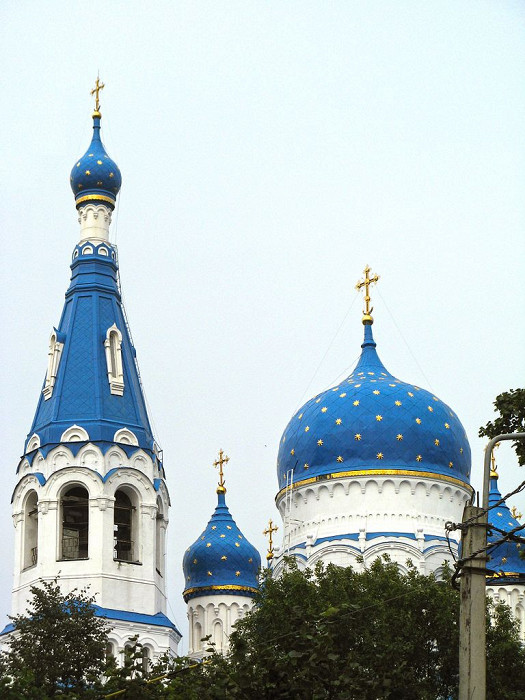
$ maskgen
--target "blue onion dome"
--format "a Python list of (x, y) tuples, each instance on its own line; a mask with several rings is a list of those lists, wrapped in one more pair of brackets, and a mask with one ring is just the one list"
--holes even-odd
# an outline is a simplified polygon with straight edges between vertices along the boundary
[(183, 560), (183, 569), (185, 581), (183, 596), (186, 602), (197, 596), (213, 594), (221, 594), (255, 596), (258, 591), (258, 574), (261, 567), (260, 553), (245, 538), (233, 519), (226, 504), (225, 496), (226, 490), (222, 482), (217, 489), (218, 501), (217, 506), (202, 534), (186, 551)]
[(372, 318), (368, 312), (363, 318), (364, 338), (361, 355), (353, 372), (342, 382), (310, 399), (290, 420), (280, 442), (277, 469), (280, 490), (284, 488), (291, 476), (294, 484), (308, 480), (314, 481), (341, 476), (360, 476), (366, 474), (427, 474), (457, 483), (469, 484), (471, 458), (469, 445), (464, 428), (453, 410), (436, 396), (420, 387), (397, 379), (385, 368), (378, 356), (372, 330)]
[[(520, 552), (524, 550), (520, 542), (508, 541), (496, 546), (492, 546), (508, 532), (522, 526), (518, 520), (516, 512), (511, 512), (502, 497), (498, 487), (498, 475), (493, 463), (490, 477), (488, 522), (489, 522), (488, 542), (489, 546), (488, 550), (489, 558), (487, 564), (487, 568), (491, 575), (487, 577), (487, 585), (494, 585), (513, 582), (525, 584), (525, 560), (521, 559)], [(516, 535), (523, 536), (523, 530), (517, 530)]]
[(120, 171), (117, 165), (107, 154), (101, 139), (100, 132), (101, 113), (97, 109), (93, 113), (93, 137), (89, 147), (85, 154), (76, 162), (71, 171), (70, 182), (75, 198), (77, 209), (88, 202), (105, 204), (113, 209), (115, 205), (117, 195), (121, 187), (122, 179)]

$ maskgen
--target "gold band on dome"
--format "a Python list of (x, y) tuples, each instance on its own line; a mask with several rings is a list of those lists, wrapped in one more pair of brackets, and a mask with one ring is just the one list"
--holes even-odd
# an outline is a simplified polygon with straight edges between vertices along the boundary
[(183, 591), (183, 596), (190, 595), (195, 592), (204, 592), (210, 590), (216, 591), (217, 590), (225, 590), (244, 591), (248, 591), (256, 594), (260, 592), (259, 589), (251, 587), (232, 584), (227, 584), (225, 585), (216, 585), (201, 587), (196, 587), (187, 589)]
[(116, 203), (116, 199), (111, 198), (103, 195), (95, 195), (91, 194), (89, 195), (85, 195), (82, 197), (76, 199), (76, 203), (77, 205), (83, 202), (97, 200), (106, 202), (110, 203), (114, 205)]
[[(445, 475), (440, 475), (433, 472), (425, 472), (413, 470), (383, 469), (384, 470), (374, 469), (368, 470), (360, 470), (339, 472), (313, 477), (295, 482), (292, 486), (293, 489), (301, 487), (310, 484), (323, 482), (344, 477), (371, 476), (417, 476), (436, 479), (437, 480), (446, 481), (464, 487), (473, 491), (473, 487), (459, 479)], [(286, 492), (289, 487), (285, 487), (278, 492), (275, 498), (276, 501)]]

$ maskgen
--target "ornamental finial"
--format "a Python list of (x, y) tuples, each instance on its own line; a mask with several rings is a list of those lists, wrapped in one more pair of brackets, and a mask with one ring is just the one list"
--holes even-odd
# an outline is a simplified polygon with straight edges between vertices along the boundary
[(214, 461), (213, 466), (219, 468), (219, 483), (217, 489), (218, 494), (222, 493), (226, 493), (225, 482), (224, 477), (223, 466), (229, 462), (229, 456), (225, 455), (222, 449), (220, 449), (219, 454), (218, 460)]
[(367, 264), (364, 270), (365, 278), (357, 283), (355, 288), (359, 291), (365, 286), (365, 308), (363, 311), (363, 316), (362, 320), (363, 324), (372, 324), (373, 320), (372, 315), (373, 307), (370, 306), (370, 299), (369, 288), (372, 283), (376, 283), (381, 278), (376, 274), (369, 278), (370, 268)]
[(268, 552), (266, 557), (269, 563), (273, 559), (274, 555), (273, 540), (273, 533), (277, 531), (278, 527), (274, 525), (272, 519), (270, 519), (268, 527), (262, 532), (269, 537), (269, 541)]
[(97, 75), (95, 86), (90, 93), (92, 96), (95, 95), (95, 109), (92, 116), (101, 118), (100, 108), (100, 104), (99, 95), (100, 91), (105, 87), (105, 83), (100, 83), (99, 75)]
[(515, 505), (511, 507), (511, 514), (514, 519), (518, 520), (522, 517), (522, 513), (520, 513)]

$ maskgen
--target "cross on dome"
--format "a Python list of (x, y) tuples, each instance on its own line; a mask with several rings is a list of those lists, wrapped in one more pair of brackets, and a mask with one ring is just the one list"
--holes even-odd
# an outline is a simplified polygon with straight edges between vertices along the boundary
[(371, 284), (376, 283), (380, 279), (379, 275), (375, 274), (370, 278), (369, 275), (371, 269), (367, 264), (364, 270), (365, 278), (357, 283), (355, 288), (359, 291), (365, 286), (365, 294), (364, 298), (365, 302), (365, 308), (363, 311), (363, 316), (362, 320), (363, 324), (367, 323), (372, 325), (373, 321), (371, 314), (374, 308), (370, 306), (370, 292), (369, 288)]
[(99, 95), (100, 91), (105, 87), (105, 83), (100, 83), (99, 76), (97, 75), (95, 86), (90, 93), (92, 96), (95, 95), (95, 110), (93, 116), (101, 116), (100, 111), (100, 106)]
[(218, 460), (214, 461), (213, 465), (215, 468), (219, 467), (219, 483), (217, 489), (217, 493), (224, 493), (226, 492), (224, 476), (223, 467), (225, 465), (229, 462), (229, 456), (225, 455), (222, 449), (220, 449), (219, 454)]
[(262, 533), (269, 538), (269, 543), (267, 556), (267, 560), (269, 561), (274, 558), (273, 543), (273, 533), (277, 531), (279, 528), (273, 524), (272, 518), (271, 520), (270, 518), (268, 526)]

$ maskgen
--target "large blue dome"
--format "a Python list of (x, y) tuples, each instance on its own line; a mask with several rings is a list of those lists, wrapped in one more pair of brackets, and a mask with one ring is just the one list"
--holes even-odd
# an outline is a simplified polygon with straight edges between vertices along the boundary
[(310, 479), (314, 481), (339, 476), (355, 476), (365, 474), (427, 473), (468, 484), (470, 475), (470, 447), (463, 427), (454, 412), (436, 396), (417, 386), (403, 382), (391, 375), (379, 359), (373, 337), (371, 323), (365, 323), (361, 357), (351, 375), (337, 386), (325, 391), (308, 401), (290, 420), (281, 439), (278, 457), (278, 477), (280, 490), (286, 486), (288, 473), (292, 471), (294, 484)]
[(77, 208), (86, 202), (102, 203), (114, 208), (117, 195), (121, 187), (122, 179), (120, 171), (116, 163), (108, 155), (100, 138), (100, 125), (101, 117), (100, 112), (95, 111), (93, 115), (93, 136), (90, 146), (84, 155), (76, 162), (71, 171), (70, 182), (75, 198)]
[(185, 588), (183, 594), (185, 602), (196, 596), (216, 593), (255, 595), (258, 591), (258, 573), (261, 566), (261, 559), (257, 549), (246, 540), (233, 519), (226, 504), (224, 491), (218, 490), (218, 504), (202, 535), (186, 550), (183, 561)]

